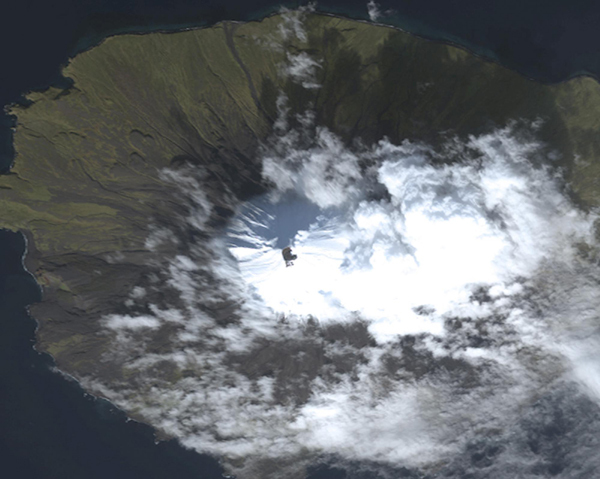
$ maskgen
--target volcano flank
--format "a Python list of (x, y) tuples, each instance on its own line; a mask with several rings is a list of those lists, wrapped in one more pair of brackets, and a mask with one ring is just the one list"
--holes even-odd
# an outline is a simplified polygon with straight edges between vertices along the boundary
[(73, 82), (69, 88), (29, 93), (29, 105), (11, 107), (18, 121), (14, 138), (16, 155), (11, 171), (0, 177), (1, 226), (24, 233), (29, 247), (24, 261), (43, 289), (43, 300), (30, 308), (38, 324), (36, 348), (52, 354), (58, 368), (76, 379), (92, 394), (106, 398), (137, 420), (154, 426), (160, 439), (177, 438), (185, 447), (220, 458), (227, 470), (241, 478), (303, 478), (310, 467), (325, 463), (346, 470), (347, 477), (521, 477), (592, 477), (600, 462), (593, 440), (600, 430), (599, 289), (598, 243), (600, 87), (596, 80), (582, 76), (557, 85), (543, 85), (454, 46), (429, 41), (388, 27), (321, 14), (302, 8), (246, 23), (223, 22), (209, 28), (170, 33), (114, 36), (73, 58), (62, 73)]

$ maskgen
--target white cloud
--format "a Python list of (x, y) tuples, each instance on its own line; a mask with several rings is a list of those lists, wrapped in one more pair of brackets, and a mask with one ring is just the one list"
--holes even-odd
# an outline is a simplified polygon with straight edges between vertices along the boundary
[(271, 51), (279, 52), (283, 52), (289, 42), (297, 41), (301, 45), (307, 42), (308, 38), (304, 25), (304, 21), (307, 14), (313, 12), (316, 7), (316, 3), (310, 3), (292, 10), (282, 6), (278, 18), (281, 20), (276, 29), (272, 32), (260, 35), (253, 35), (253, 40), (259, 45)]
[[(340, 320), (356, 313), (372, 322), (369, 330), (380, 340), (393, 339), (395, 335), (425, 332), (442, 335), (445, 316), (461, 314), (475, 315), (480, 307), (470, 300), (475, 289), (481, 287), (519, 292), (518, 280), (536, 273), (548, 260), (568, 262), (574, 257), (573, 243), (593, 241), (590, 218), (575, 209), (562, 194), (553, 173), (547, 167), (535, 167), (526, 159), (540, 147), (536, 143), (520, 143), (511, 134), (510, 128), (469, 140), (466, 146), (476, 159), (467, 159), (458, 164), (434, 165), (435, 153), (428, 148), (408, 143), (396, 146), (384, 141), (362, 155), (377, 162), (376, 181), (391, 195), (389, 200), (364, 200), (359, 194), (368, 181), (359, 167), (359, 157), (344, 148), (340, 141), (326, 129), (318, 128), (313, 146), (307, 149), (294, 149), (295, 137), (282, 137), (284, 157), (269, 153), (264, 157), (263, 174), (274, 183), (281, 194), (291, 191), (320, 207), (319, 218), (298, 232), (293, 241), (294, 252), (299, 256), (293, 268), (286, 267), (273, 240), (278, 231), (247, 223), (246, 242), (255, 246), (234, 246), (230, 251), (238, 259), (244, 280), (254, 286), (267, 305), (279, 313), (316, 316), (321, 320)], [(300, 199), (290, 202), (289, 211), (278, 211), (279, 215), (295, 215), (305, 206)], [(429, 306), (436, 313), (427, 315), (415, 313), (415, 307)]]
[(288, 129), (288, 120), (289, 108), (287, 103), (288, 99), (284, 94), (280, 93), (277, 98), (276, 102), (277, 114), (278, 112), (277, 118), (273, 125), (274, 131), (281, 132), (286, 132)]
[(282, 40), (287, 40), (293, 38), (295, 38), (302, 42), (307, 42), (307, 35), (303, 23), (307, 14), (313, 12), (316, 7), (316, 3), (310, 2), (308, 4), (293, 10), (288, 9), (285, 7), (280, 7), (280, 17), (282, 21), (279, 26), (279, 32)]
[(263, 158), (263, 176), (275, 184), (278, 192), (283, 193), (290, 191), (294, 191), (322, 208), (327, 208), (341, 205), (352, 195), (358, 192), (356, 184), (362, 176), (358, 164), (358, 156), (345, 149), (341, 141), (325, 128), (317, 128), (314, 146), (309, 150), (299, 150), (294, 145), (300, 138), (293, 132), (282, 137), (276, 149)]
[[(281, 21), (275, 34), (269, 33), (261, 37), (253, 38), (258, 44), (271, 51), (284, 52), (289, 42), (297, 42), (297, 48), (302, 49), (309, 39), (303, 25), (307, 14), (315, 10), (315, 3), (309, 3), (308, 5), (300, 7), (294, 10), (290, 10), (284, 7), (280, 9), (281, 14), (279, 17)], [(288, 51), (284, 61), (278, 66), (281, 75), (290, 79), (308, 89), (316, 89), (321, 87), (316, 79), (317, 71), (321, 66), (320, 61), (314, 58), (304, 51), (293, 54)], [(281, 128), (276, 121), (275, 128)], [(280, 110), (280, 105), (278, 101), (278, 110)]]
[(134, 299), (140, 299), (144, 297), (146, 293), (145, 289), (141, 287), (137, 286), (135, 286), (132, 290), (130, 294), (130, 297)]
[(150, 233), (145, 241), (145, 247), (149, 250), (153, 251), (157, 250), (161, 246), (170, 243), (176, 243), (179, 241), (177, 239), (170, 230), (153, 226), (150, 226)]
[(320, 63), (315, 60), (306, 53), (302, 52), (298, 54), (287, 54), (287, 63), (284, 67), (284, 75), (291, 77), (293, 81), (297, 82), (307, 89), (311, 89), (320, 88), (320, 85), (317, 83), (316, 78), (317, 69), (320, 68)]
[(109, 315), (105, 323), (105, 326), (110, 329), (115, 330), (123, 329), (128, 330), (151, 329), (157, 329), (160, 325), (159, 320), (152, 316)]
[[(383, 17), (392, 15), (396, 13), (395, 9), (390, 9), (382, 10), (381, 5), (373, 0), (370, 0), (367, 4), (367, 10), (369, 18), (372, 22), (377, 22)], [(420, 88), (427, 87), (427, 83), (423, 85), (419, 85)]]
[[(132, 312), (105, 317), (106, 333), (115, 335), (116, 348), (102, 360), (125, 366), (130, 383), (109, 384), (87, 377), (85, 385), (145, 419), (192, 449), (249, 461), (266, 457), (284, 459), (334, 455), (342, 460), (361, 460), (403, 467), (438, 467), (461, 455), (475, 439), (495, 434), (507, 438), (525, 409), (557, 385), (570, 380), (600, 402), (600, 361), (594, 353), (599, 343), (600, 272), (593, 258), (597, 247), (592, 228), (597, 215), (580, 211), (564, 196), (560, 176), (550, 167), (541, 144), (520, 137), (517, 124), (454, 144), (441, 153), (425, 145), (408, 142), (396, 146), (385, 140), (363, 150), (350, 150), (331, 131), (314, 126), (310, 113), (300, 118), (301, 130), (290, 131), (283, 96), (277, 135), (263, 150), (263, 176), (274, 185), (269, 195), (232, 207), (238, 212), (220, 236), (206, 228), (206, 217), (213, 210), (199, 171), (165, 172), (165, 178), (178, 186), (189, 203), (189, 215), (178, 220), (203, 233), (202, 242), (180, 245), (177, 253), (156, 252), (156, 280), (131, 290)], [(363, 324), (377, 341), (353, 344), (351, 334), (336, 336), (330, 331)], [(280, 245), (289, 238), (298, 257), (293, 267), (285, 268)], [(161, 337), (161, 352), (147, 348), (148, 336)], [(162, 229), (161, 241), (176, 235)]]
[[(204, 173), (202, 169), (197, 167), (187, 166), (178, 170), (166, 168), (162, 170), (160, 176), (162, 180), (176, 187), (176, 191), (180, 191), (186, 195), (186, 199), (192, 202), (189, 216), (187, 218), (187, 223), (196, 229), (202, 230), (212, 211), (212, 205), (207, 196), (205, 190), (202, 186), (202, 181), (204, 177)], [(158, 233), (159, 240), (164, 240), (166, 232)]]
[(376, 22), (383, 14), (380, 5), (373, 0), (370, 0), (367, 4), (367, 8), (369, 17), (371, 21)]

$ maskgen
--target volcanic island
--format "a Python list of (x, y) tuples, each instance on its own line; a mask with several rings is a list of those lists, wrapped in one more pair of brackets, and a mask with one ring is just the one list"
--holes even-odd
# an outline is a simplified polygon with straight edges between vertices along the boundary
[[(221, 457), (226, 467), (243, 478), (304, 477), (305, 467), (330, 454), (305, 447), (289, 450), (280, 443), (288, 432), (273, 426), (273, 434), (252, 441), (268, 451), (262, 456), (243, 444), (254, 433), (229, 429), (218, 416), (178, 422), (174, 399), (182, 391), (199, 395), (231, 373), (230, 384), (247, 384), (248, 394), (267, 386), (270, 392), (259, 399), (236, 398), (237, 403), (246, 401), (249, 415), (261, 400), (273, 411), (298, 410), (310, 400), (316, 381), (333, 382), (353, 375), (367, 359), (366, 350), (377, 347), (365, 321), (320, 324), (317, 318), (303, 318), (301, 334), (253, 336), (244, 327), (244, 309), (218, 286), (226, 281), (205, 268), (219, 253), (212, 245), (227, 227), (241, 204), (269, 193), (275, 186), (263, 177), (261, 157), (278, 132), (315, 125), (332, 133), (346, 149), (360, 149), (384, 139), (397, 146), (407, 139), (443, 151), (451, 138), (465, 139), (520, 122), (532, 125), (537, 139), (563, 176), (567, 197), (584, 212), (600, 206), (600, 135), (600, 87), (595, 79), (582, 75), (559, 84), (541, 84), (454, 45), (431, 41), (385, 26), (307, 11), (285, 12), (247, 23), (223, 22), (210, 27), (170, 33), (128, 34), (109, 37), (96, 46), (75, 56), (62, 70), (71, 86), (28, 93), (26, 105), (14, 105), (8, 110), (18, 118), (13, 140), (16, 154), (12, 168), (0, 178), (1, 227), (23, 233), (27, 239), (26, 265), (43, 290), (43, 299), (29, 308), (37, 322), (36, 349), (51, 354), (58, 368), (80, 382), (90, 393), (113, 401), (132, 418), (155, 426), (159, 438), (183, 437), (184, 445)], [(442, 371), (466, 387), (475, 387), (480, 373), (465, 360), (424, 353), (413, 335), (397, 339), (402, 359), (387, 357), (379, 384), (384, 392), (395, 379), (417, 381)], [(213, 351), (197, 362), (179, 356), (181, 345), (171, 340), (191, 326), (176, 311), (192, 311), (187, 294), (166, 275), (175, 265), (182, 278), (192, 278), (211, 299), (193, 306), (198, 322), (185, 341), (185, 351)], [(423, 467), (432, 474), (446, 466), (434, 461)], [(230, 341), (240, 346), (224, 351), (218, 341)], [(197, 229), (181, 218), (198, 218)], [(386, 459), (375, 455), (371, 462), (388, 464)], [(582, 245), (582, 256), (596, 254)], [(289, 272), (302, 263), (300, 254)], [(329, 456), (345, 455), (341, 448)], [(167, 318), (158, 325), (155, 316)]]

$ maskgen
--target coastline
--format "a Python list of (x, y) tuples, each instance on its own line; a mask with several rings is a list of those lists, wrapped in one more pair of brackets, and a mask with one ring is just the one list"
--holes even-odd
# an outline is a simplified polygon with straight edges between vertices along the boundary
[[(495, 65), (507, 71), (509, 71), (501, 65), (494, 63), (491, 59), (478, 57), (462, 46), (457, 47), (449, 43), (437, 42), (386, 24), (376, 24), (363, 20), (350, 20), (342, 16), (338, 15), (316, 12), (314, 17), (320, 17), (329, 18), (337, 20), (356, 22), (370, 28), (384, 28), (389, 31), (394, 32), (399, 32), (403, 34), (416, 39), (427, 47), (431, 46), (438, 47), (442, 45), (451, 47), (461, 51), (466, 55), (474, 57), (475, 61), (479, 61), (486, 64)], [(187, 32), (198, 32), (212, 28), (219, 29), (220, 26), (230, 24), (230, 22), (220, 22), (212, 27), (200, 26), (202, 27), (187, 28), (177, 31), (170, 31), (166, 33), (164, 31), (152, 32), (145, 32), (113, 35), (105, 37), (100, 43), (85, 51), (89, 53), (96, 48), (100, 48), (110, 40), (118, 38), (125, 39), (129, 36), (134, 37), (138, 36), (159, 35), (166, 35)], [(37, 249), (33, 235), (29, 232), (25, 235), (28, 246), (24, 261), (28, 272), (31, 274), (38, 269), (40, 253)], [(258, 27), (264, 22), (270, 20), (279, 14), (271, 14), (259, 20), (255, 20), (248, 22), (235, 22), (235, 24), (248, 24), (250, 28)], [(515, 74), (528, 81), (533, 81), (521, 75), (517, 72), (510, 71), (511, 75)], [(48, 92), (48, 88), (46, 90), (34, 92), (42, 97), (43, 93)], [(34, 308), (41, 312), (44, 310), (45, 306), (41, 305)], [(70, 62), (61, 68), (61, 73), (70, 66)], [(36, 338), (39, 338), (39, 326), (36, 331)], [(40, 289), (44, 292), (44, 286), (40, 284)], [(20, 152), (15, 148), (17, 158)], [(98, 251), (92, 254), (99, 255)]]
[[(25, 252), (22, 258), (22, 263), (27, 272), (33, 276), (32, 271), (36, 270), (39, 263), (40, 252), (37, 249), (32, 236), (28, 237), (26, 233), (23, 233), (25, 238), (26, 244)], [(213, 27), (203, 26), (195, 28), (189, 28), (177, 31), (161, 32), (150, 32), (138, 33), (118, 34), (104, 38), (100, 43), (85, 51), (90, 51), (97, 47), (101, 46), (108, 38), (121, 37), (128, 35), (138, 35), (143, 36), (158, 33), (164, 33), (166, 34), (202, 30)], [(390, 29), (399, 31), (436, 44), (442, 43), (430, 39), (424, 38), (396, 27), (385, 24), (381, 25), (382, 26)], [(482, 58), (460, 45), (459, 44), (458, 48), (469, 54), (474, 56), (487, 63), (495, 63), (488, 58)], [(323, 14), (326, 16), (336, 18), (344, 18), (340, 16), (332, 14)], [(69, 66), (70, 62), (61, 68), (61, 72)], [(371, 24), (371, 22), (365, 21), (358, 21), (365, 24)], [(37, 282), (39, 288), (43, 291), (43, 286)], [(244, 24), (253, 22), (230, 22)], [(255, 23), (259, 23), (265, 19), (253, 21)], [(445, 44), (457, 48), (449, 42)], [(36, 345), (37, 343), (37, 332), (39, 328), (36, 328)], [(277, 14), (273, 14), (264, 18), (269, 18)], [(47, 89), (40, 92), (36, 91), (38, 93), (44, 93)], [(527, 78), (523, 76), (524, 79), (535, 81)], [(145, 423), (135, 419), (136, 422)], [(501, 64), (496, 64), (501, 67), (504, 68)], [(317, 14), (324, 15), (318, 11)], [(38, 320), (34, 318), (38, 324)], [(217, 22), (216, 26), (220, 25)]]

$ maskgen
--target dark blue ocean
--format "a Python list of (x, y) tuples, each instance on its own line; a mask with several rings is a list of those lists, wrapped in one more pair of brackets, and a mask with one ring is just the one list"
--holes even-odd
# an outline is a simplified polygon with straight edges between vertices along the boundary
[[(25, 306), (40, 299), (40, 290), (22, 266), (21, 259), (25, 246), (22, 235), (0, 230), (0, 478), (49, 479), (219, 478), (223, 474), (216, 460), (183, 449), (173, 441), (156, 444), (151, 428), (131, 421), (107, 402), (90, 397), (76, 384), (51, 371), (52, 359), (33, 350), (35, 321), (28, 316)], [(411, 0), (393, 1), (379, 0), (382, 10), (392, 10), (382, 21), (426, 37), (457, 43), (540, 81), (557, 83), (579, 73), (600, 77), (600, 3), (586, 0)], [(208, 25), (221, 20), (246, 20), (261, 17), (278, 9), (281, 4), (268, 1), (140, 0), (24, 0), (0, 5), (0, 105), (21, 101), (21, 93), (60, 83), (59, 70), (69, 57), (96, 44), (105, 36), (121, 32), (175, 29), (197, 25)], [(366, 1), (327, 0), (316, 5), (319, 10), (367, 19)], [(12, 119), (0, 114), (0, 171), (6, 171), (12, 161), (11, 133)], [(343, 471), (320, 469), (312, 472), (311, 478), (343, 479)], [(288, 7), (296, 7), (301, 2), (283, 2)]]

